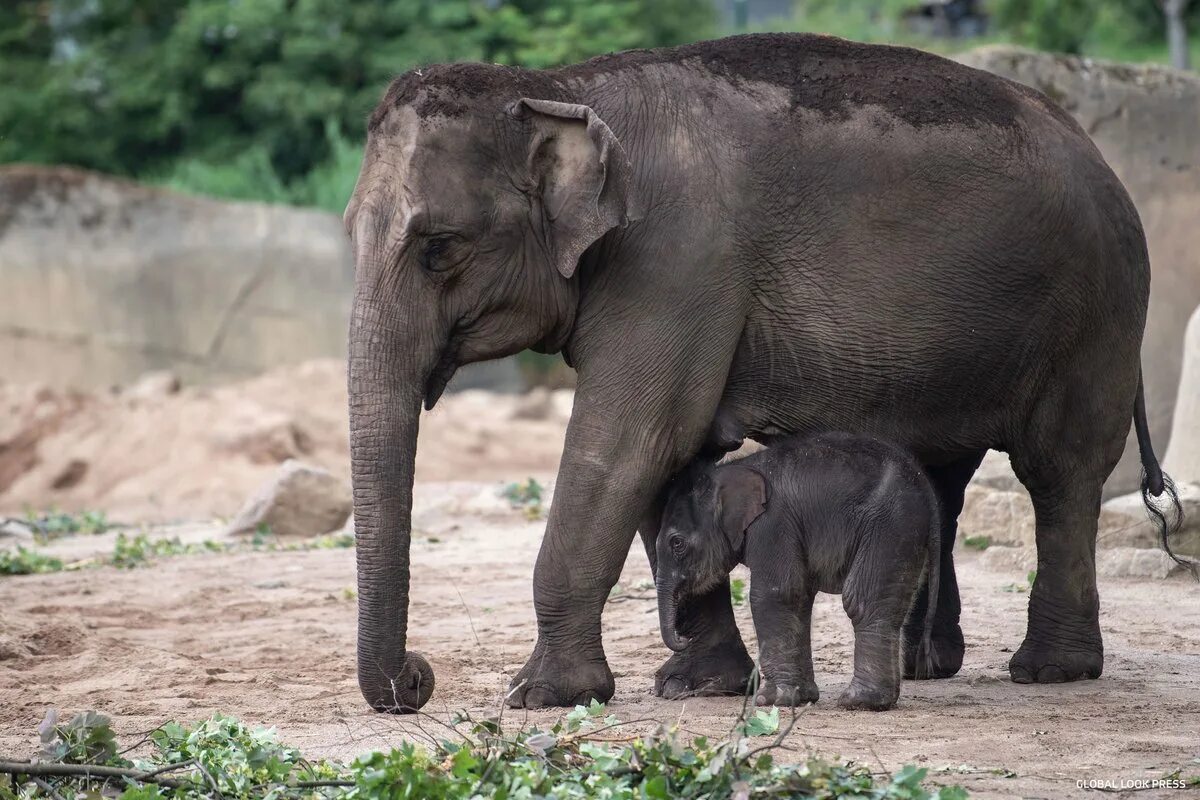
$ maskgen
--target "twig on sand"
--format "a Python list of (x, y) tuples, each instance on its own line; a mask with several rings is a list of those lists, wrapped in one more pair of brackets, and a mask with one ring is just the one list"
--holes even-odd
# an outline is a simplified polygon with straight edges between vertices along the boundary
[(66, 800), (52, 785), (40, 778), (34, 777), (31, 776), (33, 782), (54, 800)]

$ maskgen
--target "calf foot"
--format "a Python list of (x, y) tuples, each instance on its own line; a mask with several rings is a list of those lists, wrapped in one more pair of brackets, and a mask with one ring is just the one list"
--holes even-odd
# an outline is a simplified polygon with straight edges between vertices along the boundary
[(783, 682), (777, 684), (769, 680), (763, 682), (755, 698), (756, 706), (774, 706), (795, 707), (817, 702), (819, 698), (819, 691), (814, 681), (807, 681), (794, 684)]
[(614, 678), (608, 666), (601, 646), (562, 648), (550, 649), (539, 642), (526, 664), (510, 684), (507, 703), (512, 708), (569, 707), (588, 704), (593, 700), (606, 703), (613, 695), (615, 688)]
[(963, 635), (958, 624), (932, 631), (929, 654), (924, 653), (920, 636), (906, 637), (903, 650), (903, 678), (917, 680), (950, 678), (960, 670), (964, 658), (965, 646)]
[(899, 694), (899, 687), (891, 688), (863, 683), (855, 679), (837, 701), (840, 707), (850, 710), (865, 710), (880, 711), (890, 709), (896, 705)]
[(1071, 649), (1061, 646), (1051, 646), (1034, 643), (1027, 639), (1011, 659), (1008, 665), (1011, 681), (1022, 684), (1039, 683), (1057, 683), (1099, 678), (1103, 669), (1103, 650), (1101, 645), (1096, 649)]
[(730, 641), (721, 641), (708, 644), (694, 641), (685, 649), (672, 655), (656, 672), (654, 694), (667, 699), (695, 696), (741, 695), (745, 693), (754, 664), (740, 638)]

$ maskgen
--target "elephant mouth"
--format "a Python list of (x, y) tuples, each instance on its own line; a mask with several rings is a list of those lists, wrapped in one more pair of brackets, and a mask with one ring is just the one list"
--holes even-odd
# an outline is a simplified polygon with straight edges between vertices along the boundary
[(439, 359), (427, 379), (425, 390), (424, 406), (427, 411), (432, 410), (442, 395), (447, 385), (454, 375), (458, 367), (457, 350), (458, 350), (456, 338), (452, 336), (448, 342)]

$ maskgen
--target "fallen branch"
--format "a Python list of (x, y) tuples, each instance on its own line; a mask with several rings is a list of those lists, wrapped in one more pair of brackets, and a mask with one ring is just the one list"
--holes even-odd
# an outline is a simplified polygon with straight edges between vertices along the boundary
[(0, 759), (0, 774), (7, 774), (17, 776), (24, 775), (32, 778), (44, 776), (104, 778), (124, 778), (143, 783), (150, 783), (170, 788), (176, 788), (181, 785), (178, 781), (158, 776), (164, 770), (160, 769), (150, 772), (136, 769), (86, 764), (69, 764), (25, 762), (5, 760)]

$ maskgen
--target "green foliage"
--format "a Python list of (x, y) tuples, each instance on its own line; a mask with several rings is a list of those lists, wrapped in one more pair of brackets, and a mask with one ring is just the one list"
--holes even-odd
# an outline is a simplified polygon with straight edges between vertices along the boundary
[(85, 567), (111, 566), (128, 569), (144, 566), (159, 558), (176, 556), (244, 551), (281, 551), (294, 552), (350, 548), (355, 546), (354, 536), (346, 533), (329, 534), (304, 541), (281, 544), (267, 532), (257, 532), (250, 542), (244, 544), (234, 541), (226, 542), (210, 539), (186, 543), (175, 537), (152, 538), (144, 533), (131, 536), (119, 531), (111, 556), (66, 564), (60, 559), (18, 546), (15, 551), (0, 551), (0, 575), (23, 575), (54, 572)]
[(164, 183), (177, 188), (228, 197), (343, 208), (356, 178), (366, 117), (393, 76), (422, 64), (468, 60), (545, 67), (616, 49), (665, 45), (701, 38), (711, 31), (712, 8), (708, 0), (381, 0), (351, 3), (340, 0), (103, 0), (14, 0), (0, 5), (0, 162), (70, 163)]
[(1097, 19), (1099, 4), (1094, 0), (1003, 0), (993, 4), (994, 19), (1001, 28), (1011, 33), (1016, 40), (1038, 49), (1069, 53), (1081, 53), (1089, 34)]
[(530, 477), (525, 483), (510, 483), (500, 491), (501, 497), (508, 500), (513, 507), (524, 509), (526, 515), (530, 520), (540, 519), (543, 515), (543, 497), (544, 487), (535, 479)]
[(116, 739), (107, 717), (92, 711), (78, 714), (65, 724), (60, 724), (57, 711), (50, 708), (38, 729), (42, 747), (41, 756), (43, 760), (58, 763), (107, 765), (115, 762), (117, 755)]
[(741, 726), (741, 732), (748, 737), (768, 736), (776, 734), (779, 729), (779, 709), (773, 706), (769, 710), (757, 709), (752, 717), (747, 718)]
[(974, 536), (963, 538), (963, 545), (970, 549), (981, 551), (986, 550), (992, 543), (989, 536)]
[(731, 601), (736, 607), (744, 604), (746, 600), (746, 583), (744, 579), (736, 578), (730, 581), (730, 587)]
[(1022, 584), (1018, 583), (1013, 583), (1007, 584), (1001, 587), (1002, 591), (1010, 593), (1019, 593), (1024, 594), (1030, 592), (1037, 576), (1037, 571), (1034, 570), (1027, 573), (1026, 583)]
[(111, 527), (104, 512), (100, 511), (85, 511), (79, 514), (72, 514), (55, 510), (40, 513), (31, 510), (26, 513), (25, 522), (32, 528), (36, 542), (42, 543), (65, 536), (78, 534), (93, 535), (107, 532)]
[[(504, 731), (495, 719), (477, 720), (460, 712), (451, 721), (452, 739), (442, 740), (431, 752), (407, 742), (388, 752), (370, 752), (347, 764), (304, 758), (299, 751), (281, 744), (272, 729), (252, 729), (229, 717), (216, 716), (191, 728), (172, 722), (150, 734), (151, 753), (131, 762), (120, 760), (105, 719), (92, 713), (80, 727), (104, 742), (103, 748), (72, 744), (71, 755), (94, 754), (92, 764), (130, 766), (121, 800), (157, 798), (346, 798), (352, 800), (507, 798), (609, 798), (613, 800), (740, 797), (873, 798), (880, 800), (961, 800), (967, 794), (956, 786), (931, 791), (923, 786), (928, 771), (908, 766), (879, 783), (868, 769), (852, 764), (835, 764), (812, 757), (797, 765), (778, 765), (770, 753), (775, 743), (752, 744), (747, 735), (769, 736), (779, 728), (779, 710), (760, 711), (741, 727), (759, 732), (736, 731), (727, 741), (711, 741), (703, 736), (685, 742), (675, 729), (612, 742), (611, 732), (621, 724), (599, 702), (578, 706), (551, 727)], [(67, 800), (101, 795), (102, 781), (73, 776), (55, 779), (54, 790)], [(46, 797), (43, 789), (19, 777), (14, 791), (0, 781), (0, 799)], [(175, 786), (152, 785), (156, 778), (169, 779)], [(107, 795), (122, 787), (114, 780)]]
[(0, 551), (0, 575), (23, 575), (44, 573), (60, 571), (64, 568), (64, 564), (60, 559), (27, 549), (18, 545), (14, 551)]

